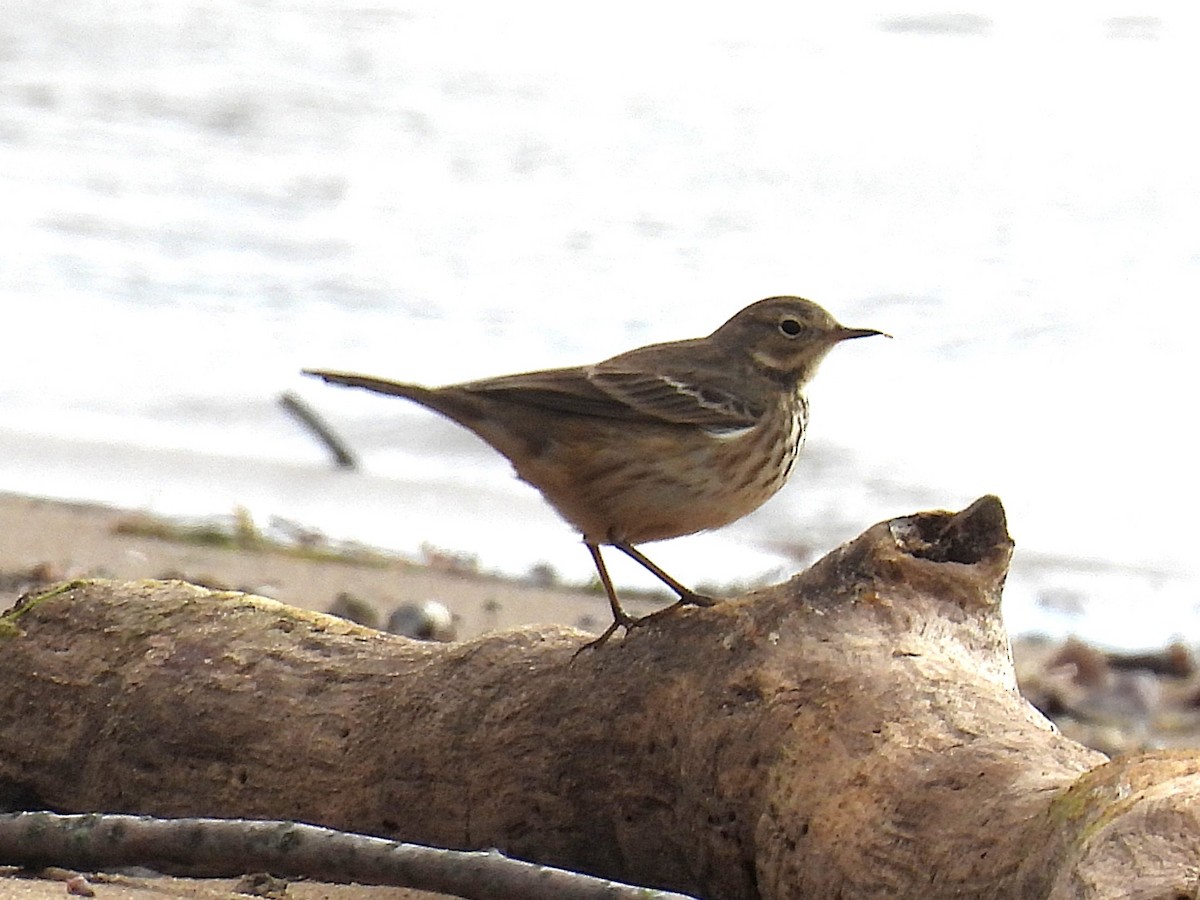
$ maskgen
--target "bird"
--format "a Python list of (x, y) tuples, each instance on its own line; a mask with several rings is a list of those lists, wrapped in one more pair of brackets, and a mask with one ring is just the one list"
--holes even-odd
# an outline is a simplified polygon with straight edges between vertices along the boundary
[(600, 647), (620, 628), (627, 630), (645, 620), (631, 617), (622, 607), (600, 549), (611, 545), (637, 562), (677, 594), (680, 605), (711, 606), (716, 600), (687, 588), (648, 558), (638, 545), (720, 528), (756, 510), (785, 484), (806, 436), (810, 409), (804, 390), (830, 349), (846, 340), (886, 334), (875, 329), (842, 327), (821, 305), (797, 296), (776, 296), (749, 304), (706, 337), (643, 346), (590, 365), (515, 374), (433, 388), (342, 371), (306, 368), (303, 373), (337, 385), (355, 387), (416, 402), (469, 429), (510, 460), (518, 476), (539, 490), (551, 507), (582, 535), (608, 599), (614, 622), (583, 649)]

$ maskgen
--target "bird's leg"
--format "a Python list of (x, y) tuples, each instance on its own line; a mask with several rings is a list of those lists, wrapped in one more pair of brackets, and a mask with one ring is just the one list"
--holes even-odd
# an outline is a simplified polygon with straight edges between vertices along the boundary
[(614, 621), (597, 639), (585, 644), (576, 652), (575, 656), (587, 649), (596, 649), (603, 645), (618, 629), (623, 627), (627, 631), (636, 624), (639, 620), (627, 614), (621, 607), (598, 545), (588, 541), (584, 542), (591, 555), (608, 598)]
[(612, 544), (648, 570), (676, 593), (679, 599), (676, 605), (690, 605), (702, 607), (708, 607), (714, 605), (717, 601), (713, 598), (697, 593), (685, 587), (653, 562), (634, 546), (626, 541), (614, 540)]

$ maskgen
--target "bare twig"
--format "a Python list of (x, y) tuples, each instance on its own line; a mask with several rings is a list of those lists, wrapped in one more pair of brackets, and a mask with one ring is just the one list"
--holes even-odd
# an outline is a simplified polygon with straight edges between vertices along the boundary
[(279, 396), (279, 401), (283, 408), (310, 431), (330, 452), (339, 468), (352, 469), (357, 468), (357, 461), (353, 453), (312, 408), (294, 393), (286, 392)]
[(201, 818), (170, 819), (116, 814), (61, 815), (44, 811), (0, 815), (0, 863), (30, 866), (58, 865), (90, 870), (138, 864), (178, 874), (227, 877), (255, 870), (332, 882), (401, 886), (449, 894), (473, 900), (686, 900), (685, 895), (633, 886), (509, 858), (496, 851), (454, 851), (398, 842), (287, 821)]

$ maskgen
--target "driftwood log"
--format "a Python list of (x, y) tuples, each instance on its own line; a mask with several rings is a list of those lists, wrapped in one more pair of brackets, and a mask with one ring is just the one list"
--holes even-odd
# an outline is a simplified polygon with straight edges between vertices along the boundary
[(576, 657), (588, 635), (565, 627), (526, 628), (452, 645), (425, 645), (256, 597), (164, 582), (76, 582), (28, 598), (0, 621), (0, 801), (10, 808), (287, 819), (454, 849), (498, 848), (510, 856), (709, 898), (1194, 898), (1200, 884), (1200, 756), (1164, 752), (1112, 761), (1064, 738), (1018, 694), (999, 604), (1012, 546), (999, 500), (987, 496), (960, 513), (930, 512), (880, 523), (788, 582), (703, 609), (679, 610)]

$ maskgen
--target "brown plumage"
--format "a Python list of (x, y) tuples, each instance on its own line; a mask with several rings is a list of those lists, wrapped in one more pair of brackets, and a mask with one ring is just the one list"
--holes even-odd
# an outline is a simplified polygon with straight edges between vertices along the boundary
[(713, 601), (687, 589), (646, 558), (634, 545), (724, 526), (756, 509), (784, 485), (804, 438), (809, 410), (802, 391), (827, 353), (839, 341), (882, 333), (842, 327), (819, 305), (797, 297), (773, 297), (748, 306), (707, 337), (638, 348), (590, 366), (540, 371), (434, 388), (321, 369), (304, 371), (329, 382), (402, 397), (433, 409), (476, 433), (509, 459), (520, 477), (538, 489), (559, 514), (581, 532), (608, 595), (615, 622), (593, 645), (601, 644), (618, 628), (636, 624), (621, 607), (598, 548), (605, 543), (623, 550), (672, 588), (684, 603), (707, 605)]

